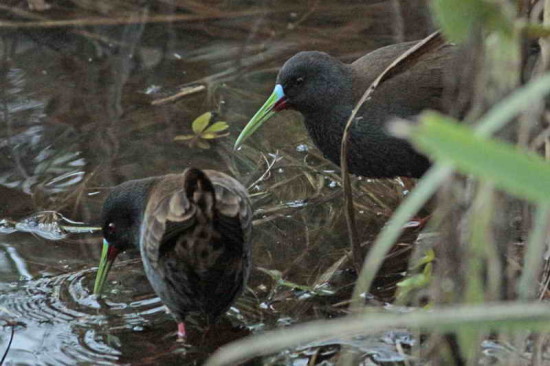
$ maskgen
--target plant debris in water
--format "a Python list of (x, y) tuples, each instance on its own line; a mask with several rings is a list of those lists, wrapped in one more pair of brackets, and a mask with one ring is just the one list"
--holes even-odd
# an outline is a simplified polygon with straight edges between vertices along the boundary
[(94, 233), (102, 229), (98, 227), (88, 226), (84, 223), (71, 220), (59, 213), (54, 211), (41, 211), (17, 221), (13, 221), (8, 219), (0, 219), (0, 233), (7, 234), (18, 232), (30, 233), (41, 237), (48, 240), (61, 240), (67, 237), (68, 234)]

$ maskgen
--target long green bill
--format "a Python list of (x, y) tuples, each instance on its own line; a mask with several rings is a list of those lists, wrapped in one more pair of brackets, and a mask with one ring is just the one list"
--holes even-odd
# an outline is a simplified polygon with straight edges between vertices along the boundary
[(110, 244), (103, 238), (103, 247), (100, 262), (99, 264), (93, 291), (95, 295), (100, 295), (105, 282), (112, 265), (114, 261), (114, 258), (109, 259), (109, 250)]
[(235, 142), (234, 149), (238, 149), (246, 139), (252, 135), (263, 123), (269, 119), (277, 112), (272, 109), (276, 103), (284, 97), (283, 89), (281, 85), (277, 84), (274, 89), (270, 96), (264, 104), (256, 113), (251, 119), (240, 134)]

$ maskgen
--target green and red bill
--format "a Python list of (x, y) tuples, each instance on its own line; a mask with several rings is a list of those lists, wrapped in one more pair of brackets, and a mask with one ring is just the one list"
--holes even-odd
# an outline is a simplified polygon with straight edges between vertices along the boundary
[(252, 135), (262, 124), (272, 117), (275, 113), (287, 108), (287, 99), (284, 93), (283, 88), (280, 84), (277, 84), (272, 93), (264, 104), (251, 119), (238, 137), (233, 148), (238, 149), (246, 139)]
[(107, 240), (103, 239), (103, 247), (96, 277), (94, 287), (93, 293), (100, 297), (101, 292), (113, 263), (119, 253), (118, 249), (108, 243)]

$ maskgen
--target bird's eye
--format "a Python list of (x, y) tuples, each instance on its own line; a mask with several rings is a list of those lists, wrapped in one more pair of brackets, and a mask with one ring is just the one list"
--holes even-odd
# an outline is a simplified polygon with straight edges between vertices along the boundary
[(299, 85), (303, 84), (304, 80), (304, 78), (303, 77), (299, 77), (295, 79), (295, 85), (299, 86)]
[(110, 222), (107, 226), (107, 228), (108, 234), (113, 235), (115, 234), (116, 230), (116, 225), (112, 222)]

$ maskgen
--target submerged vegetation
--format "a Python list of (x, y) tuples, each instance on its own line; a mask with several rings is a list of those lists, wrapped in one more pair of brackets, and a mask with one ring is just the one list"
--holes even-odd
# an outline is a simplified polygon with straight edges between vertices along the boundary
[[(94, 1), (9, 0), (0, 5), (1, 67), (0, 203), (2, 210), (0, 257), (0, 343), (6, 363), (46, 363), (231, 365), (249, 361), (262, 365), (473, 364), (550, 365), (550, 307), (547, 303), (550, 269), (547, 252), (550, 245), (550, 124), (547, 103), (550, 90), (550, 0), (318, 1), (278, 2), (218, 1)], [(98, 300), (91, 294), (101, 240), (86, 233), (96, 229), (102, 200), (113, 185), (129, 179), (180, 171), (191, 165), (228, 171), (247, 187), (255, 209), (252, 275), (248, 288), (221, 324), (211, 329), (190, 328), (189, 345), (173, 343), (172, 324), (144, 277), (140, 262), (130, 255), (113, 269), (116, 280), (106, 284), (109, 300)], [(429, 37), (416, 51), (397, 61), (367, 92), (402, 72), (436, 42), (454, 41), (460, 48), (460, 59), (445, 95), (449, 116), (427, 110), (416, 122), (397, 120), (390, 129), (433, 158), (436, 164), (415, 184), (405, 180), (372, 180), (353, 177), (326, 161), (310, 143), (294, 115), (289, 114), (249, 140), (239, 152), (232, 151), (234, 139), (271, 89), (277, 70), (286, 58), (299, 50), (312, 47), (349, 61), (380, 45)], [(432, 214), (427, 225), (414, 223), (415, 215)], [(431, 16), (442, 34), (432, 33)]]

